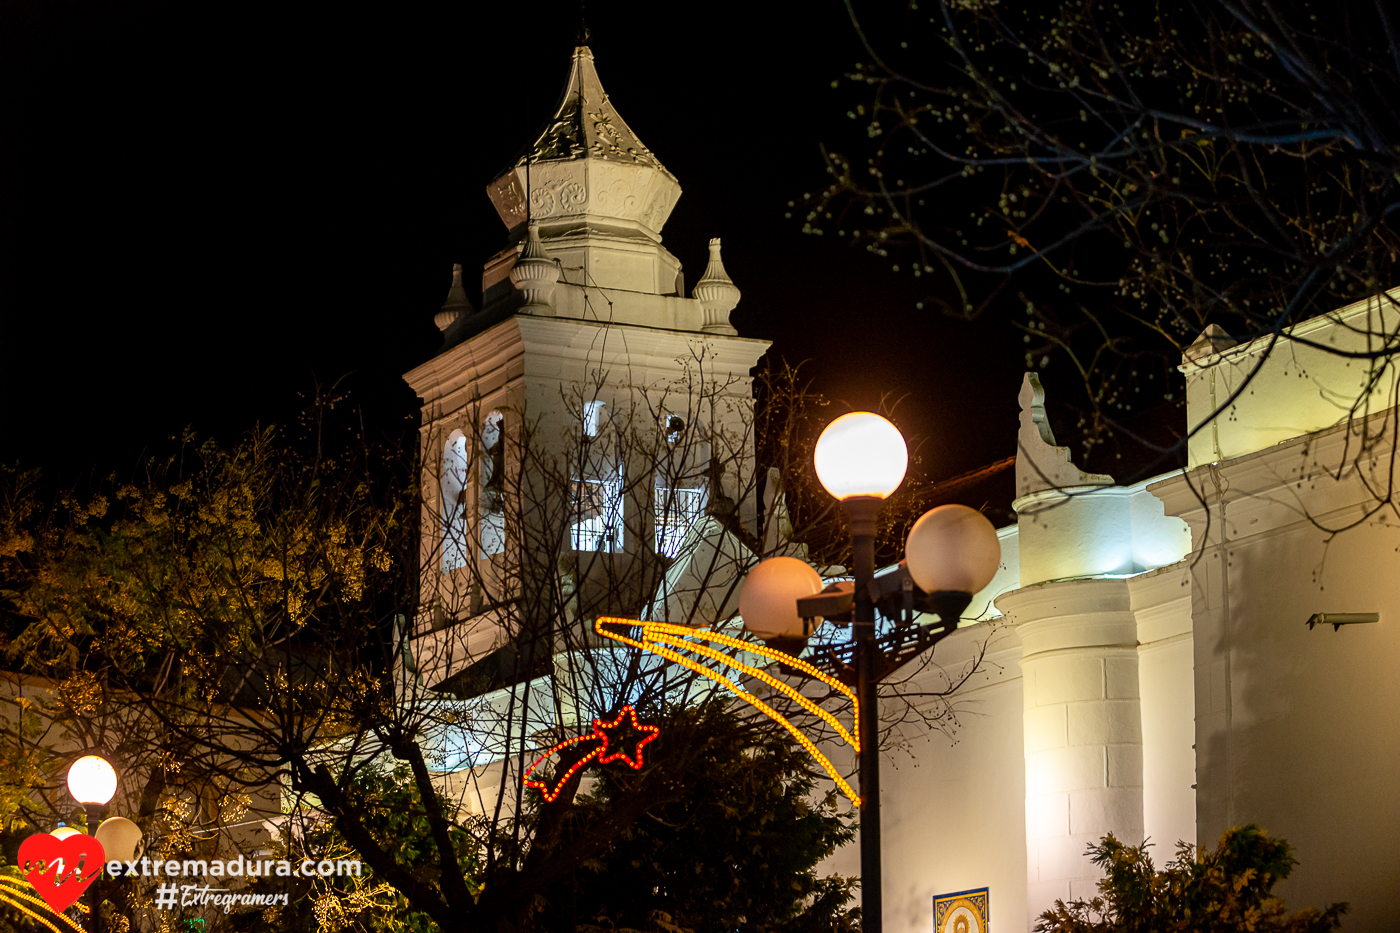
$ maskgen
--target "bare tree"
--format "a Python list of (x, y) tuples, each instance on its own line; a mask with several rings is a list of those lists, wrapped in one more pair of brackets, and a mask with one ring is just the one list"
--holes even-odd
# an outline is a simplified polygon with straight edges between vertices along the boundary
[[(643, 390), (595, 385), (538, 407), (472, 413), (479, 432), (426, 437), (415, 459), (364, 445), (354, 424), (340, 434), (323, 407), (300, 441), (261, 431), (233, 450), (190, 445), (132, 482), (44, 513), (15, 487), (5, 519), (7, 649), (10, 666), (42, 677), (43, 727), (63, 734), (47, 742), (9, 719), (0, 740), (26, 761), (32, 780), (6, 790), (14, 832), (45, 828), (65, 812), (60, 766), (80, 750), (101, 749), (118, 763), (123, 785), (112, 809), (140, 822), (156, 855), (276, 854), (293, 858), (360, 858), (373, 875), (360, 884), (296, 878), (297, 894), (315, 898), (318, 916), (348, 925), (377, 911), (421, 912), (444, 928), (523, 928), (544, 891), (613, 845), (636, 821), (678, 799), (708, 752), (704, 730), (676, 711), (729, 705), (731, 693), (697, 671), (599, 637), (598, 617), (658, 619), (743, 636), (734, 614), (743, 574), (763, 556), (806, 553), (802, 540), (833, 518), (828, 498), (814, 494), (809, 452), (820, 407), (792, 372), (769, 376), (762, 415), (708, 372), (701, 354), (674, 383)], [(552, 747), (625, 706), (673, 728), (664, 754), (618, 784), (626, 793), (600, 809), (590, 772), (570, 773), (586, 746)], [(920, 680), (903, 704), (890, 704), (890, 727), (953, 728), (955, 710), (944, 701), (977, 665)], [(170, 925), (176, 914), (152, 909), (150, 883), (113, 881), (103, 896), (129, 921)], [(837, 738), (829, 723), (780, 690), (763, 690), (762, 699), (822, 743)], [(781, 724), (741, 705), (739, 725), (758, 742), (784, 735)], [(840, 693), (810, 682), (799, 691), (842, 717)], [(391, 830), (403, 818), (420, 828), (423, 841), (409, 856)], [(532, 770), (558, 792), (547, 799), (523, 781)], [(897, 507), (888, 531), (901, 533)]]
[[(1107, 442), (1147, 475), (1184, 462), (1188, 438), (1229, 413), (1273, 353), (1321, 352), (1356, 363), (1359, 387), (1338, 403), (1340, 419), (1390, 405), (1400, 318), (1392, 291), (1400, 258), (1394, 216), (1400, 197), (1400, 41), (1386, 3), (1354, 0), (1324, 7), (1311, 2), (1212, 2), (1105, 4), (1073, 0), (1044, 5), (958, 0), (868, 10), (847, 0), (847, 9), (867, 55), (846, 78), (857, 90), (848, 113), (864, 139), (826, 151), (831, 184), (803, 204), (807, 232), (843, 235), (929, 284), (919, 307), (963, 318), (1000, 314), (1021, 332), (1026, 365), (1080, 391), (1063, 399), (1077, 412), (1081, 446), (1092, 454)], [(1199, 352), (1253, 340), (1261, 352), (1186, 432), (1160, 430), (1184, 399), (1176, 369), (1185, 351), (1213, 326)], [(1337, 323), (1332, 340), (1318, 341), (1295, 325), (1329, 315)], [(1148, 409), (1157, 430), (1135, 415)]]

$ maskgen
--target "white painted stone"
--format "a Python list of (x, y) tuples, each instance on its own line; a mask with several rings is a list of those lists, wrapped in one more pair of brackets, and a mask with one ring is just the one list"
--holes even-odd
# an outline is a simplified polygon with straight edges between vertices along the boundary
[(1069, 827), (1067, 835), (1086, 836), (1097, 839), (1111, 832), (1128, 845), (1137, 845), (1142, 839), (1126, 835), (1140, 823), (1141, 803), (1140, 789), (1136, 787), (1080, 790), (1069, 794)]
[(1066, 707), (1068, 718), (1068, 745), (1105, 745), (1110, 743), (1127, 741), (1141, 743), (1141, 713), (1139, 704), (1134, 699), (1073, 703)]
[(1023, 716), (1023, 725), (1025, 740), (1025, 752), (1032, 753), (1052, 748), (1066, 747), (1069, 743), (1067, 721), (1067, 707), (1064, 703), (1055, 705), (1036, 706), (1025, 710)]
[(1050, 749), (1028, 756), (1035, 764), (1035, 782), (1034, 787), (1028, 786), (1028, 793), (1043, 794), (1106, 786), (1105, 748), (1101, 746), (1079, 746), (1056, 749)]
[(1070, 831), (1070, 795), (1066, 793), (1036, 795), (1035, 799), (1027, 797), (1026, 814), (1026, 840), (1035, 840), (1058, 837), (1068, 835)]
[(1139, 695), (1138, 664), (1136, 651), (1126, 656), (1112, 656), (1104, 658), (1104, 672), (1105, 684), (1104, 695), (1110, 698), (1128, 698), (1137, 699)]
[[(1052, 908), (1056, 900), (1063, 900), (1067, 901), (1071, 899), (1071, 887), (1069, 881), (1034, 882), (1027, 885), (1027, 903), (1029, 914), (1032, 920), (1043, 912)], [(1026, 928), (1030, 928), (1029, 923)]]
[(1033, 684), (1035, 705), (1057, 704), (1102, 698), (1104, 694), (1103, 665), (1102, 660), (1093, 656), (1071, 655), (1061, 655), (1042, 658), (1036, 661), (1027, 676)]
[[(1140, 790), (1143, 784), (1142, 747), (1138, 742), (1129, 744), (1115, 744), (1105, 746), (1106, 762), (1105, 781), (1109, 787), (1131, 787)], [(1141, 800), (1139, 795), (1137, 806), (1138, 817), (1133, 825), (1137, 830), (1137, 835), (1141, 836)]]

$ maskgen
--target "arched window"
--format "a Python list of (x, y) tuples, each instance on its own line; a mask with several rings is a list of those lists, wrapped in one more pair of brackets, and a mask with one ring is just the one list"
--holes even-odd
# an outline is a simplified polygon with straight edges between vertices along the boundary
[(467, 445), (465, 434), (454, 430), (445, 444), (442, 459), (440, 486), (441, 491), (442, 569), (445, 574), (467, 564), (467, 552), (466, 497), (468, 472)]
[(653, 501), (654, 546), (657, 552), (667, 557), (676, 557), (690, 528), (703, 516), (707, 497), (707, 487), (702, 477), (685, 468), (690, 445), (686, 443), (688, 426), (686, 418), (678, 414), (664, 412), (659, 423), (668, 448), (655, 474)]
[(505, 415), (498, 410), (492, 410), (483, 421), (481, 435), (480, 475), (481, 489), (480, 522), (481, 556), (487, 557), (504, 552), (505, 542)]

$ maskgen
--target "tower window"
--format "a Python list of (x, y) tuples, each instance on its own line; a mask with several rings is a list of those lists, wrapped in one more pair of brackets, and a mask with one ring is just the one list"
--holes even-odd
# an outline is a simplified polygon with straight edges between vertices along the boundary
[(687, 533), (703, 514), (706, 502), (706, 490), (704, 486), (692, 488), (668, 488), (657, 484), (654, 491), (654, 510), (655, 548), (658, 553), (672, 558), (678, 554)]
[(483, 558), (504, 552), (505, 543), (505, 431), (504, 414), (497, 410), (489, 413), (483, 421), (481, 436), (480, 550)]
[(575, 480), (573, 495), (574, 522), (570, 529), (571, 547), (578, 551), (600, 551), (606, 553), (621, 552), (623, 548), (623, 471), (620, 464), (614, 473), (598, 480), (586, 479)]
[(583, 420), (584, 435), (589, 438), (598, 437), (601, 429), (602, 417), (605, 402), (595, 400), (584, 403)]
[(446, 573), (466, 565), (467, 553), (466, 497), (468, 470), (466, 437), (459, 431), (454, 431), (444, 446), (440, 479), (441, 499), (440, 505), (441, 531), (442, 571)]

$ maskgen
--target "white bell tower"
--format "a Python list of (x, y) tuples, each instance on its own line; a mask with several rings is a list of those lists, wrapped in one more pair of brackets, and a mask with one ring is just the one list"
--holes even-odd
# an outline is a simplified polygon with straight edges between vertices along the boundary
[[(720, 514), (736, 534), (757, 534), (754, 495), (752, 369), (770, 342), (738, 336), (728, 319), (741, 294), (724, 269), (718, 238), (709, 242), (709, 265), (687, 298), (680, 263), (661, 243), (661, 231), (680, 195), (680, 185), (617, 113), (599, 81), (589, 47), (578, 46), (561, 102), (541, 133), (486, 189), (508, 231), (508, 246), (484, 263), (482, 308), (476, 311), (465, 298), (459, 269), (438, 322), (446, 337), (440, 353), (404, 376), (423, 402), (421, 436), (424, 497), (421, 612), (411, 642), (418, 673), (428, 685), (442, 684), (495, 652), (512, 651), (508, 612), (586, 616), (576, 596), (568, 607), (537, 596), (563, 573), (565, 594), (587, 590), (590, 574), (629, 575), (637, 612), (647, 606), (672, 553), (698, 518)], [(685, 448), (670, 472), (658, 466), (656, 451)], [(620, 439), (649, 435), (657, 446), (646, 456)]]

